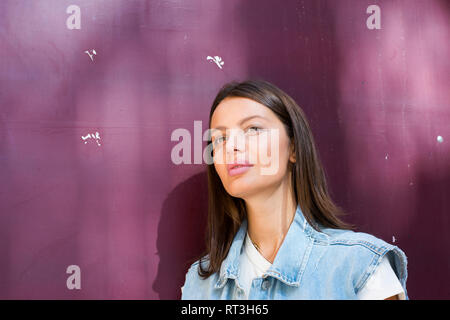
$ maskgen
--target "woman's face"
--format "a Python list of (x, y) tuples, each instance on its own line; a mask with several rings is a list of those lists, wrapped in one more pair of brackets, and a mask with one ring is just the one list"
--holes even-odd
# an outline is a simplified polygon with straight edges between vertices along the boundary
[[(278, 186), (287, 175), (287, 169), (288, 161), (295, 162), (295, 155), (284, 125), (269, 108), (251, 99), (238, 97), (226, 97), (216, 108), (211, 119), (211, 134), (213, 149), (214, 166), (227, 192), (234, 197), (244, 198), (269, 188)], [(234, 163), (242, 163), (245, 165), (234, 169)]]

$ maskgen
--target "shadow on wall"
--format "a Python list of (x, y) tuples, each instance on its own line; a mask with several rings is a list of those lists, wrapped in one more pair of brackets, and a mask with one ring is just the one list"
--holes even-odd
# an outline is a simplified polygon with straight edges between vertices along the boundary
[(157, 247), (159, 259), (158, 271), (152, 289), (159, 294), (159, 299), (181, 299), (181, 286), (183, 286), (185, 279), (185, 275), (189, 267), (188, 261), (202, 253), (205, 247), (205, 240), (208, 199), (207, 178), (206, 171), (195, 175), (181, 183), (170, 193), (164, 202), (158, 226), (158, 230)]

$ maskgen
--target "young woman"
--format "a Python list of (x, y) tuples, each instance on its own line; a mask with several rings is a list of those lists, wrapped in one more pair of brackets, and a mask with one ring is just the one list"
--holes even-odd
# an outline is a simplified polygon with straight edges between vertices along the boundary
[(243, 82), (232, 82), (221, 88), (214, 101), (210, 112), (209, 123), (213, 160), (208, 168), (209, 206), (206, 251), (189, 268), (182, 289), (182, 299), (408, 299), (406, 288), (407, 268), (407, 257), (399, 248), (369, 234), (352, 231), (353, 227), (338, 219), (344, 212), (334, 204), (328, 192), (324, 171), (320, 162), (311, 131), (303, 111), (290, 96), (272, 84), (261, 80), (251, 80)]

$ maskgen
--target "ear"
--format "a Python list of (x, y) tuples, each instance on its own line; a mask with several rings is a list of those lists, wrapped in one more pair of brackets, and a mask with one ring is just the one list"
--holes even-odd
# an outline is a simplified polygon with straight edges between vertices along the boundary
[(293, 163), (297, 162), (296, 161), (296, 157), (294, 141), (292, 138), (290, 145), (290, 153), (289, 160)]

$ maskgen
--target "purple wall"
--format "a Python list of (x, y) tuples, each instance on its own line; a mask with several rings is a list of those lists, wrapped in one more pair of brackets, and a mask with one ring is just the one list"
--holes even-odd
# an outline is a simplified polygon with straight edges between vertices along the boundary
[[(40, 0), (33, 1), (1, 0), (0, 11), (0, 299), (168, 299), (179, 298), (187, 266), (186, 261), (201, 252), (207, 202), (205, 164), (173, 164), (170, 151), (178, 142), (171, 141), (172, 131), (184, 127), (194, 136), (194, 121), (201, 121), (206, 131), (210, 106), (220, 86), (227, 81), (258, 77), (271, 81), (293, 96), (308, 116), (329, 180), (330, 189), (336, 202), (350, 213), (347, 220), (359, 225), (359, 231), (368, 232), (402, 248), (409, 258), (408, 290), (411, 299), (449, 298), (450, 265), (449, 200), (450, 179), (449, 29), (449, 1), (387, 0), (316, 0), (306, 1), (232, 0), (222, 1)], [(81, 267), (81, 289), (69, 290), (66, 285), (68, 265)], [(77, 4), (81, 10), (81, 29), (67, 28), (68, 6)], [(365, 21), (372, 15), (365, 10), (375, 3), (381, 10), (381, 29), (369, 29)], [(206, 57), (218, 55), (224, 62), (222, 68)]]

